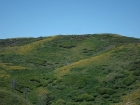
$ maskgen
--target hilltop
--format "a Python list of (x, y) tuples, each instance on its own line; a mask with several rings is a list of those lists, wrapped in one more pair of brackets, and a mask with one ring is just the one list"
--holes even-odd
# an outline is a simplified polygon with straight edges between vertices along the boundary
[(2, 105), (40, 105), (124, 105), (130, 103), (130, 104), (139, 105), (140, 103), (140, 43), (140, 39), (128, 37), (123, 36), (115, 34), (88, 34), (84, 35), (61, 35), (49, 37), (29, 38), (23, 38), (1, 39), (0, 42), (0, 101)]

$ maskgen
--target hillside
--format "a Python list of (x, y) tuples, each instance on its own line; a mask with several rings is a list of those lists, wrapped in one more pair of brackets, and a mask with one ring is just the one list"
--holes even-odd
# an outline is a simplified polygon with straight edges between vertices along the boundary
[(133, 38), (121, 36), (116, 34), (89, 34), (85, 35), (61, 35), (50, 37), (28, 38), (24, 38), (2, 39), (0, 41), (0, 102), (2, 102), (2, 105), (17, 105), (80, 105), (126, 105), (131, 104), (136, 105), (140, 105), (140, 39)]

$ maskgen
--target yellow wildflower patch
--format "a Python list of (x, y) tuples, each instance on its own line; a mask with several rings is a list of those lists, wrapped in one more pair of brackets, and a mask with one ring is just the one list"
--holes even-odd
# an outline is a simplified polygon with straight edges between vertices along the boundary
[(120, 46), (106, 53), (96, 56), (86, 59), (81, 60), (79, 61), (66, 66), (56, 69), (54, 72), (57, 78), (58, 77), (59, 78), (64, 75), (68, 73), (69, 73), (70, 69), (78, 67), (90, 66), (95, 65), (101, 64), (102, 62), (107, 61), (107, 60), (112, 52), (119, 50), (124, 48), (124, 46)]
[(9, 63), (0, 63), (0, 67), (6, 70), (22, 70), (26, 69), (26, 67), (18, 66), (13, 66)]
[(4, 70), (0, 70), (0, 78), (2, 78), (7, 77), (5, 78), (10, 77), (9, 74), (7, 74)]
[(137, 102), (138, 99), (140, 99), (140, 89), (138, 89), (134, 91), (127, 95), (123, 97), (123, 102), (116, 104), (114, 105), (139, 105)]
[(8, 54), (16, 51), (17, 47), (7, 47), (3, 48), (0, 52), (0, 54)]
[(139, 42), (138, 47), (140, 47), (140, 43)]
[(42, 46), (43, 44), (44, 43), (52, 40), (56, 37), (48, 37), (50, 38), (45, 38), (45, 39), (34, 42), (33, 43), (22, 46), (21, 46), (17, 49), (18, 51), (17, 52), (18, 54), (22, 54), (22, 55), (30, 53), (30, 51), (31, 51), (37, 48), (38, 47)]
[(60, 78), (62, 76), (66, 74), (70, 71), (71, 68), (81, 67), (88, 66), (97, 65), (109, 58), (109, 53), (104, 54), (100, 55), (94, 57), (82, 60), (79, 61), (66, 66), (56, 69), (54, 72), (56, 76), (56, 77)]
[(37, 92), (39, 98), (40, 97), (46, 95), (48, 92), (48, 90), (42, 87), (39, 87), (36, 92)]
[(114, 51), (123, 49), (125, 47), (122, 45), (120, 46), (119, 46), (111, 51), (109, 52), (114, 52)]

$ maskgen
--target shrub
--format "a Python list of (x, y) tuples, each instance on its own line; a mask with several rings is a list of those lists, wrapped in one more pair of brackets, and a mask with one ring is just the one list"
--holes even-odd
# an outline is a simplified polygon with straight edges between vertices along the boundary
[(117, 73), (110, 73), (106, 76), (105, 81), (106, 82), (112, 82), (117, 78), (121, 78), (125, 75)]
[(6, 83), (4, 81), (0, 81), (0, 87), (7, 87)]
[(64, 85), (58, 85), (60, 86), (56, 87), (57, 89), (62, 90), (66, 88)]
[(140, 70), (135, 70), (137, 71), (133, 71), (133, 75), (135, 76), (139, 76), (140, 74)]
[(130, 69), (130, 71), (137, 70), (140, 68), (140, 60), (139, 59), (137, 60), (132, 63), (131, 63), (129, 71)]
[(80, 105), (94, 105), (90, 102), (82, 101), (84, 102), (80, 103)]
[(104, 72), (104, 74), (108, 74), (113, 71), (111, 70), (113, 69), (108, 68), (104, 68), (103, 74)]
[(61, 78), (60, 80), (59, 78), (56, 82), (57, 84), (58, 82), (58, 84), (62, 82)]
[(78, 103), (74, 102), (67, 102), (66, 105), (80, 105)]
[(112, 99), (113, 103), (119, 103), (121, 101), (119, 99), (115, 98)]
[(104, 93), (103, 98), (110, 98), (110, 95), (106, 94), (105, 95)]
[(43, 84), (41, 83), (36, 86), (39, 87), (43, 86)]
[(83, 94), (77, 97), (77, 101), (91, 101), (95, 98), (91, 95), (87, 94)]
[(134, 76), (129, 76), (123, 80), (123, 83), (128, 86), (132, 84), (136, 81), (137, 78)]
[(50, 83), (53, 83), (54, 80), (53, 79), (49, 79), (48, 81), (48, 85)]
[(67, 102), (61, 99), (59, 99), (56, 101), (56, 105), (65, 105), (66, 103)]
[(36, 78), (34, 78), (30, 79), (31, 82), (35, 82), (40, 83), (40, 80)]
[(111, 95), (114, 93), (114, 90), (110, 88), (101, 88), (97, 90), (99, 91), (98, 92), (102, 95), (106, 94)]

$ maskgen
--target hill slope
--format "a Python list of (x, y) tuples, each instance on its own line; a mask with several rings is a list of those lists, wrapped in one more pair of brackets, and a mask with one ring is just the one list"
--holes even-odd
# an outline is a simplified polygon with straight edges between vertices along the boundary
[[(132, 103), (136, 105), (140, 104), (140, 64), (140, 39), (126, 37), (114, 34), (92, 34), (87, 35), (74, 35), (64, 36), (62, 35), (58, 36), (50, 37), (11, 39), (0, 40), (0, 90), (6, 90), (6, 92), (0, 91), (1, 94), (7, 94), (6, 98), (0, 97), (1, 100), (3, 100), (4, 105), (8, 105), (7, 100), (11, 101), (13, 97), (17, 96), (22, 103), (27, 103), (37, 105), (89, 105), (122, 105)], [(9, 94), (14, 95), (9, 97)]]

